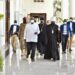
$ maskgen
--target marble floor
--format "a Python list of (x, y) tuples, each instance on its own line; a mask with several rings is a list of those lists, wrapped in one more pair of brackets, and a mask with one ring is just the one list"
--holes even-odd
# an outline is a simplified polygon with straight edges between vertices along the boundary
[(12, 60), (12, 64), (13, 65), (9, 66), (9, 61), (8, 57), (6, 58), (5, 65), (6, 66), (5, 69), (5, 75), (75, 75), (75, 46), (74, 48), (75, 44), (73, 44), (72, 49), (73, 50), (71, 54), (68, 52), (68, 49), (66, 54), (62, 54), (61, 52), (61, 48), (60, 51), (60, 58), (62, 58), (58, 61), (54, 62), (50, 60), (45, 60), (44, 61), (43, 56), (40, 58), (36, 58), (38, 59), (34, 62), (32, 62), (29, 64), (27, 60), (23, 57), (21, 60), (19, 65), (17, 65), (15, 53), (13, 56)]

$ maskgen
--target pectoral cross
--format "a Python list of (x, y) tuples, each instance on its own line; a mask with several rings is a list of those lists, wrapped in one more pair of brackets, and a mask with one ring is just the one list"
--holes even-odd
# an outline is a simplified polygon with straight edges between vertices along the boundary
[(52, 34), (54, 34), (54, 30), (52, 28)]

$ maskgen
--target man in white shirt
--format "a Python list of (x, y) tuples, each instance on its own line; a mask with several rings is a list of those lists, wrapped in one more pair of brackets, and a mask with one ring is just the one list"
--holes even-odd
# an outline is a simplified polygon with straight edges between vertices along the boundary
[(24, 37), (25, 41), (26, 39), (27, 47), (27, 59), (31, 53), (31, 60), (34, 61), (35, 51), (37, 45), (38, 39), (38, 35), (40, 32), (39, 27), (37, 23), (35, 23), (33, 18), (31, 18), (29, 24), (28, 22), (25, 28)]

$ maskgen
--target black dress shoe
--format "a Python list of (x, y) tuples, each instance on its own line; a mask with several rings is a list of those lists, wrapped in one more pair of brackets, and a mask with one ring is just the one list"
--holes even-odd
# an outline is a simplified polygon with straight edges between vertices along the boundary
[(16, 50), (13, 50), (14, 53), (16, 53)]
[(60, 60), (60, 58), (57, 58), (57, 60)]
[(54, 63), (56, 60), (54, 57), (53, 59)]
[(69, 49), (70, 54), (72, 50), (73, 49)]
[(64, 54), (67, 52), (65, 51), (61, 52)]
[(26, 57), (27, 59), (29, 55), (26, 55)]
[(33, 62), (36, 60), (32, 59), (30, 60)]
[(54, 62), (57, 60), (53, 59)]

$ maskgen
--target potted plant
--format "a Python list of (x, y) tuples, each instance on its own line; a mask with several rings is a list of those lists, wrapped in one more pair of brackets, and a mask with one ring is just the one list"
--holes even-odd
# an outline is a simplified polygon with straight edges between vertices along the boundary
[[(0, 75), (4, 74), (3, 73), (3, 57), (0, 49)], [(4, 15), (0, 13), (0, 21), (4, 16)]]
[(0, 72), (4, 71), (3, 70), (3, 58), (1, 52), (0, 53)]
[(0, 13), (0, 21), (2, 19), (4, 15)]

